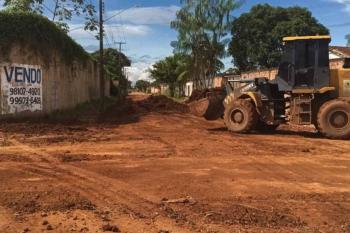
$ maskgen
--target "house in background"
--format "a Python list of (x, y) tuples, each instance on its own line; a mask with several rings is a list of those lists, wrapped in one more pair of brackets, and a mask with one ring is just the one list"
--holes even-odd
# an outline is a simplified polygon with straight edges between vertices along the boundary
[[(271, 80), (275, 78), (278, 73), (278, 68), (272, 68), (270, 69), (265, 69), (253, 70), (241, 73), (241, 75), (229, 74), (219, 74), (213, 78), (213, 80), (207, 83), (211, 83), (210, 88), (218, 88), (223, 87), (228, 79), (238, 78), (249, 79), (260, 77), (265, 77)], [(344, 64), (345, 58), (350, 58), (350, 47), (334, 46), (329, 46), (329, 55), (330, 69), (338, 69), (342, 68)], [(195, 88), (193, 81), (186, 82), (185, 91), (185, 96), (190, 96)]]
[(151, 86), (150, 91), (151, 94), (156, 94), (154, 95), (159, 94), (161, 93), (161, 88), (157, 86)]
[[(345, 58), (350, 58), (350, 47), (334, 46), (330, 46), (329, 49), (329, 55), (330, 69), (338, 69), (342, 68), (344, 64)], [(245, 72), (244, 71), (241, 75), (242, 78), (248, 78), (265, 77), (271, 80), (271, 79), (275, 79), (276, 76), (278, 72), (278, 68), (273, 68), (271, 69), (266, 69), (256, 70)]]
[(194, 85), (193, 81), (188, 81), (187, 83), (186, 81), (185, 88), (185, 96), (187, 97), (191, 96), (193, 91)]
[(350, 58), (350, 47), (332, 46), (330, 46), (329, 49), (330, 69), (337, 69), (342, 68), (344, 64), (345, 58)]

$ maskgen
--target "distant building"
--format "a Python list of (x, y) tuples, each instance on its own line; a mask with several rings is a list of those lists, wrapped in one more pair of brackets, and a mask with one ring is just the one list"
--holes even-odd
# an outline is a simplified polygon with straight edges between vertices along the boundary
[[(342, 68), (344, 64), (345, 58), (350, 58), (350, 47), (334, 46), (330, 46), (329, 49), (329, 55), (330, 69), (338, 69)], [(271, 69), (267, 69), (255, 70), (244, 72), (241, 75), (242, 78), (250, 78), (261, 77), (265, 77), (271, 80), (271, 79), (275, 79), (276, 76), (278, 72), (278, 68), (273, 68)]]
[(160, 94), (161, 92), (161, 88), (157, 86), (152, 86), (150, 89), (151, 94)]
[(161, 84), (160, 87), (160, 94), (164, 95), (168, 94), (169, 88), (170, 87), (166, 84)]
[(186, 82), (185, 87), (185, 96), (187, 97), (191, 96), (193, 91), (194, 85), (193, 81), (188, 81), (190, 82)]
[(350, 58), (350, 47), (332, 46), (330, 46), (329, 49), (330, 67), (332, 69), (337, 69), (343, 67), (345, 58)]
[[(260, 77), (265, 77), (270, 80), (275, 79), (278, 73), (278, 68), (273, 68), (269, 69), (264, 69), (254, 70), (243, 72), (239, 75), (231, 74), (219, 74), (212, 79), (208, 81), (210, 88), (217, 88), (224, 87), (226, 82), (228, 79), (237, 78), (250, 79)], [(345, 58), (350, 58), (350, 47), (330, 46), (329, 51), (330, 69), (338, 69), (343, 67)], [(185, 85), (185, 96), (190, 96), (195, 88), (194, 81), (188, 81)]]

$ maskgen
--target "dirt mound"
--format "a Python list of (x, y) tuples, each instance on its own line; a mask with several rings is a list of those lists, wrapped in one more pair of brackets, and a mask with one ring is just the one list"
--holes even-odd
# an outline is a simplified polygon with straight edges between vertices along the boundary
[(179, 103), (167, 97), (162, 95), (158, 96), (151, 95), (146, 99), (140, 102), (140, 106), (148, 110), (149, 111), (166, 111), (175, 112), (188, 113), (189, 111), (188, 107), (185, 104)]
[(202, 90), (193, 90), (192, 94), (191, 95), (187, 101), (185, 101), (189, 103), (191, 102), (202, 99), (203, 98), (207, 97), (207, 93), (209, 92), (209, 89), (206, 89)]
[(186, 102), (186, 103), (190, 103), (194, 101), (195, 101), (208, 97), (209, 93), (221, 94), (224, 95), (224, 89), (222, 88), (210, 88), (212, 89), (205, 88), (207, 89), (199, 90), (194, 90), (189, 98)]
[(214, 211), (207, 213), (206, 217), (209, 222), (229, 224), (247, 225), (265, 227), (269, 228), (280, 227), (298, 227), (306, 225), (300, 218), (287, 214), (273, 210), (274, 211), (269, 211), (248, 206), (236, 204), (237, 205), (232, 205), (227, 208), (221, 208), (218, 212)]
[(77, 209), (84, 210), (92, 210), (96, 208), (90, 201), (83, 197), (78, 193), (73, 192), (66, 190), (51, 190), (53, 191), (40, 192), (42, 191), (22, 192), (0, 192), (0, 204), (9, 208), (16, 212), (25, 214), (29, 213), (33, 213), (43, 211), (64, 211)]

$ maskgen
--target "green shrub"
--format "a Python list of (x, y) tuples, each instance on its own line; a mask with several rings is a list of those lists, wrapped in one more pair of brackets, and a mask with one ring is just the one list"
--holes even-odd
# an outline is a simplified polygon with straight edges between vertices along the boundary
[(89, 55), (85, 50), (63, 31), (52, 22), (46, 18), (35, 13), (17, 12), (4, 10), (0, 12), (0, 51), (3, 58), (7, 59), (12, 46), (18, 44), (23, 47), (27, 47), (32, 50), (37, 52), (38, 55), (42, 56), (43, 60), (48, 61), (48, 58), (51, 57), (52, 52), (58, 51), (62, 56), (64, 63), (70, 63), (75, 60), (81, 61), (85, 62), (89, 57)]

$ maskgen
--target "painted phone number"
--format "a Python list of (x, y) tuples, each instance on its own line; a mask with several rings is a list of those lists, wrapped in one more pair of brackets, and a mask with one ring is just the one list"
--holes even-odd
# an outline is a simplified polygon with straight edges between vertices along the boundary
[(9, 102), (12, 106), (13, 104), (20, 105), (26, 105), (41, 104), (41, 97), (11, 97), (9, 98)]
[(21, 95), (39, 96), (41, 95), (41, 89), (39, 88), (10, 88), (9, 91), (10, 96)]

